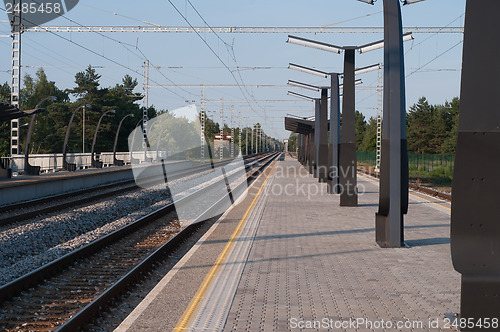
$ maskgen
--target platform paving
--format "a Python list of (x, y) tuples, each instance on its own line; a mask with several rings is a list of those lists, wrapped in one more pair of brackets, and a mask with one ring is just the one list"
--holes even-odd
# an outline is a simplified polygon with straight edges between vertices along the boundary
[[(215, 330), (234, 331), (450, 331), (445, 326), (444, 314), (459, 312), (460, 276), (452, 267), (449, 242), (450, 222), (450, 204), (418, 193), (411, 192), (409, 212), (405, 219), (405, 232), (408, 248), (382, 249), (375, 242), (375, 215), (378, 203), (378, 183), (373, 179), (362, 176), (357, 177), (360, 188), (359, 208), (339, 207), (339, 196), (326, 194), (326, 184), (319, 184), (298, 162), (287, 157), (285, 161), (278, 162), (265, 187), (263, 194), (257, 199), (251, 212), (222, 265), (190, 317), (184, 329), (195, 331)], [(161, 317), (160, 303), (150, 300), (149, 307), (140, 309), (143, 315), (150, 311)], [(170, 330), (174, 327), (162, 325), (158, 316), (158, 324), (148, 320), (149, 330)], [(140, 329), (140, 315), (136, 315), (137, 322), (127, 322), (133, 332)], [(190, 286), (199, 288), (199, 283)]]

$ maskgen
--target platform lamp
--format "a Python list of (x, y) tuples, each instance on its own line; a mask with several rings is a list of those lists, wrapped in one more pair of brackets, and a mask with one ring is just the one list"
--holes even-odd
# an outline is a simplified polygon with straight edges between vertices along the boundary
[(114, 110), (109, 110), (105, 112), (104, 112), (99, 119), (95, 130), (92, 144), (91, 153), (91, 161), (92, 167), (98, 168), (102, 168), (102, 162), (95, 160), (94, 158), (95, 152), (94, 154), (95, 149), (95, 145), (99, 128), (102, 121), (105, 115), (110, 113), (114, 114), (117, 112)]
[(84, 104), (76, 108), (71, 117), (66, 131), (62, 154), (63, 154), (63, 169), (71, 171), (75, 171), (76, 169), (76, 164), (71, 164), (66, 161), (67, 150), (67, 146), (69, 138), (70, 131), (71, 125), (74, 119), (74, 117), (78, 110), (87, 108), (91, 108), (92, 106), (88, 104)]
[[(406, 111), (403, 41), (404, 36), (402, 28), (401, 8), (398, 0), (383, 0), (384, 10), (384, 87), (382, 148), (381, 154), (379, 203), (379, 209), (376, 215), (376, 241), (379, 246), (392, 248), (404, 246), (404, 215), (408, 212), (409, 194), (408, 182), (409, 178), (406, 130)], [(402, 0), (403, 5), (413, 4), (424, 0)], [(374, 4), (375, 0), (357, 0), (370, 4)]]
[[(338, 182), (339, 178), (339, 168), (340, 133), (340, 96), (339, 89), (343, 88), (343, 84), (339, 84), (339, 77), (343, 77), (343, 74), (334, 72), (330, 73), (311, 68), (289, 63), (289, 69), (306, 73), (325, 78), (330, 76), (331, 80), (330, 117), (330, 147), (328, 150), (328, 160), (329, 176), (327, 182), (327, 190), (329, 194), (336, 194), (340, 193)], [(377, 64), (355, 69), (355, 75), (361, 74), (380, 69), (382, 64)], [(355, 85), (361, 84), (362, 80), (356, 80)]]
[(119, 123), (119, 125), (116, 132), (115, 137), (113, 151), (113, 165), (118, 166), (122, 166), (124, 165), (124, 161), (122, 160), (118, 160), (116, 157), (116, 152), (118, 139), (121, 127), (125, 119), (129, 117), (133, 118), (134, 116), (135, 115), (131, 113), (124, 116)]
[[(339, 54), (342, 49), (344, 52), (344, 84), (343, 113), (343, 120), (341, 142), (341, 147), (339, 155), (339, 168), (346, 176), (339, 177), (339, 185), (341, 189), (340, 202), (340, 206), (358, 206), (358, 201), (356, 167), (357, 161), (356, 157), (355, 130), (355, 90), (354, 86), (355, 78), (355, 51), (357, 50), (361, 53), (384, 47), (384, 40), (360, 46), (345, 46), (341, 47), (321, 42), (292, 36), (288, 36), (288, 43), (314, 48)], [(404, 36), (399, 35), (399, 40), (402, 44), (403, 36), (407, 41), (412, 39), (411, 33)]]
[[(27, 136), (25, 146), (25, 166), (24, 168), (27, 175), (40, 175), (40, 166), (33, 166), (29, 164), (29, 148), (32, 134), (35, 121), (37, 115), (35, 112), (31, 117), (29, 124)], [(35, 109), (39, 109), (44, 102), (49, 101), (56, 102), (57, 98), (53, 96), (48, 96), (39, 101), (35, 108)]]

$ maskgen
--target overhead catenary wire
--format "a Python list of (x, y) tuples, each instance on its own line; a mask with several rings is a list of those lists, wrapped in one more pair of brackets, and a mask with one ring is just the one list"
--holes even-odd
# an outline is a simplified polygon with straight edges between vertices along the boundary
[[(72, 44), (81, 48), (93, 54), (119, 66), (132, 72), (133, 72), (142, 77), (144, 77), (144, 74), (137, 70), (132, 69), (132, 68), (121, 63), (104, 55), (99, 53), (88, 47), (78, 43), (70, 39), (60, 35), (54, 32), (47, 30), (49, 33)], [(173, 91), (169, 90), (166, 90), (173, 94), (183, 99), (187, 99), (183, 96)], [(35, 24), (25, 18), (22, 19), (26, 21), (29, 23)], [(156, 84), (160, 84), (154, 80), (150, 80), (152, 81)], [(5, 11), (4, 7), (0, 9)], [(65, 16), (61, 15), (59, 15), (63, 17)], [(35, 1), (36, 3), (36, 0), (32, 0)]]
[[(94, 33), (102, 37), (117, 43), (123, 47), (129, 52), (133, 54), (139, 58), (139, 59), (149, 61), (152, 67), (156, 70), (168, 81), (175, 85), (175, 82), (172, 81), (157, 68), (138, 46), (137, 44), (135, 45), (121, 41), (106, 35), (97, 31), (91, 31)], [(58, 16), (69, 21), (70, 22), (81, 27), (85, 26), (67, 17), (63, 14), (59, 14)], [(128, 47), (133, 47), (142, 55), (140, 56), (131, 51)], [(168, 89), (168, 91), (182, 98), (186, 98), (178, 94)], [(190, 91), (184, 90), (187, 94), (194, 95)], [(31, 0), (35, 3), (42, 4), (36, 0)], [(145, 75), (141, 73), (141, 76)], [(126, 67), (131, 70), (128, 66)]]
[[(239, 86), (240, 84), (234, 74), (227, 65), (214, 50), (209, 44), (201, 35), (199, 32), (195, 31), (197, 35), (204, 43), (209, 49), (230, 73), (234, 80)], [(193, 25), (190, 22), (185, 15), (183, 15), (171, 0), (167, 0), (175, 10), (185, 21), (190, 27), (194, 29)], [(242, 87), (240, 86), (239, 88), (243, 96), (245, 96), (245, 94)], [(203, 21), (207, 24), (207, 25), (212, 32), (213, 30), (206, 22), (202, 17)], [(251, 109), (253, 109), (250, 102), (247, 99), (247, 102)], [(201, 17), (201, 16), (198, 11), (196, 11), (200, 17)], [(193, 8), (194, 6), (190, 3)], [(265, 119), (265, 115), (264, 113), (264, 117)], [(219, 36), (216, 37), (220, 38)]]

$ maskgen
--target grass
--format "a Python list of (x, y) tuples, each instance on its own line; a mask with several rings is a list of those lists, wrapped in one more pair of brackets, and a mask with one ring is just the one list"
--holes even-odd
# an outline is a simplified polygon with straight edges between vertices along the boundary
[[(409, 178), (410, 182), (448, 192), (451, 192), (451, 188), (453, 175), (453, 170), (451, 166), (437, 166), (432, 169), (432, 171), (428, 171), (421, 167), (417, 169), (414, 165), (409, 165)], [(374, 167), (372, 164), (368, 163), (360, 162), (357, 166), (373, 171)]]

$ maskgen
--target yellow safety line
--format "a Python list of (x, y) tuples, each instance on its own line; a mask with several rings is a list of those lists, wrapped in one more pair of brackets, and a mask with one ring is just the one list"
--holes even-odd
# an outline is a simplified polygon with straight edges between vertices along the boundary
[[(427, 202), (431, 203), (435, 205), (446, 209), (451, 211), (451, 208), (445, 206), (431, 201), (426, 199), (419, 196), (414, 195), (410, 193), (409, 195)], [(368, 180), (373, 182), (378, 183), (379, 181), (371, 179), (362, 175), (358, 175)]]
[(230, 250), (233, 246), (236, 238), (240, 233), (251, 210), (252, 210), (261, 194), (265, 185), (277, 164), (276, 162), (262, 185), (253, 201), (241, 220), (238, 226), (232, 235), (229, 241), (209, 273), (207, 275), (189, 305), (176, 325), (174, 331), (185, 331), (191, 323), (194, 316), (200, 305), (202, 300), (205, 296), (207, 291), (215, 276), (224, 263)]

